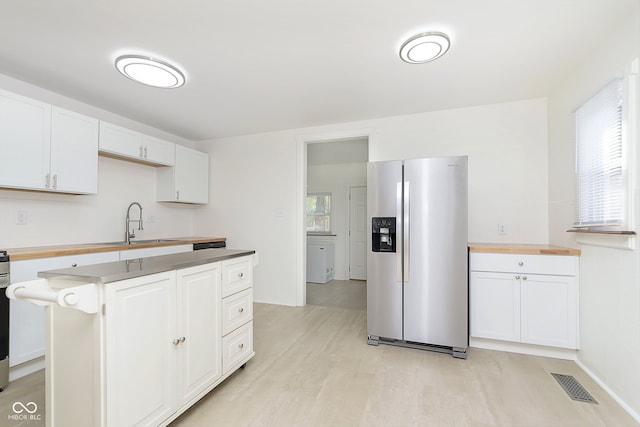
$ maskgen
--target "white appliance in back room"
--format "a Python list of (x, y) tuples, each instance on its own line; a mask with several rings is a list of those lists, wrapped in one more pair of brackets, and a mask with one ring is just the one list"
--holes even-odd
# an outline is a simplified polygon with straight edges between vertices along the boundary
[(468, 158), (463, 156), (368, 163), (367, 175), (368, 189), (368, 221), (372, 228), (368, 236), (367, 281), (367, 325), (368, 343), (373, 345), (386, 344), (447, 352), (458, 358), (465, 358), (468, 345), (468, 250), (467, 245), (468, 211)]
[(324, 284), (334, 279), (334, 264), (335, 252), (333, 243), (307, 243), (307, 282)]

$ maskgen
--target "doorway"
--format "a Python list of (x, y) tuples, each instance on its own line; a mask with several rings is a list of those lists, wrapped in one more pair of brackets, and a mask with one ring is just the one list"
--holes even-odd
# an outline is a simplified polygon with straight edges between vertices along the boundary
[[(306, 304), (358, 309), (364, 309), (366, 305), (366, 166), (368, 159), (368, 137), (354, 137), (306, 142), (306, 170), (305, 233), (306, 261)], [(322, 260), (311, 259), (319, 253)], [(325, 259), (331, 253), (330, 260)], [(326, 274), (317, 274), (326, 270)]]

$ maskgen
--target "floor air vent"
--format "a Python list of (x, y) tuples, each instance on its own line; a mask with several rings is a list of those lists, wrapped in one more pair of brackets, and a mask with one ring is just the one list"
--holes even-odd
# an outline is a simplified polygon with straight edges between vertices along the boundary
[(557, 381), (562, 387), (571, 399), (582, 402), (592, 403), (599, 404), (582, 386), (573, 376), (554, 373), (550, 373)]

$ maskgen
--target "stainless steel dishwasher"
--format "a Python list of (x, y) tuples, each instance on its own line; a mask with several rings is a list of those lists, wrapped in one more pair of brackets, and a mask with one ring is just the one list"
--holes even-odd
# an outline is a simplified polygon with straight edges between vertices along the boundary
[(6, 251), (0, 251), (0, 392), (7, 386), (9, 377), (9, 300), (5, 292), (10, 282), (9, 265), (10, 267), (9, 258)]

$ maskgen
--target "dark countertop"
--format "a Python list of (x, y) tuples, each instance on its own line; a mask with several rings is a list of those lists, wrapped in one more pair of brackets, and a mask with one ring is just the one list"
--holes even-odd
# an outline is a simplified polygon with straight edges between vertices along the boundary
[(169, 271), (201, 265), (254, 254), (255, 250), (236, 250), (220, 248), (188, 252), (129, 260), (83, 266), (40, 272), (38, 276), (42, 278), (68, 280), (104, 284)]

